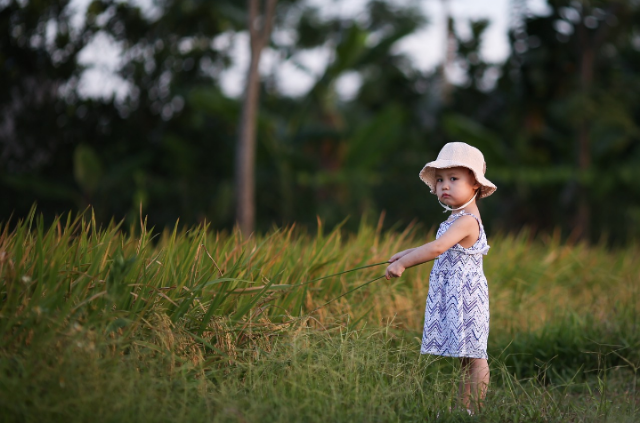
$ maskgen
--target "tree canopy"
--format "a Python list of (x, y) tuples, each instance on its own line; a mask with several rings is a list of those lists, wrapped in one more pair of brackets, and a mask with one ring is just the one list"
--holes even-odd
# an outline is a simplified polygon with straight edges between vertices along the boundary
[[(455, 47), (451, 60), (464, 71), (464, 83), (449, 86), (441, 67), (424, 72), (396, 48), (399, 41), (430, 24), (417, 2), (369, 1), (358, 19), (324, 16), (305, 1), (280, 0), (276, 8), (274, 32), (266, 48), (282, 62), (305, 69), (298, 57), (323, 49), (330, 52), (328, 65), (305, 96), (292, 96), (280, 91), (272, 73), (263, 72), (257, 123), (256, 188), (257, 229), (291, 223), (314, 225), (318, 216), (330, 226), (352, 216), (346, 226), (355, 228), (360, 216), (376, 217), (384, 210), (387, 225), (418, 219), (429, 226), (440, 221), (441, 210), (417, 175), (425, 162), (433, 160), (445, 142), (464, 141), (477, 147), (486, 155), (487, 177), (499, 186), (495, 194), (480, 203), (485, 223), (492, 230), (518, 230), (524, 226), (598, 241), (604, 236), (618, 243), (633, 240), (640, 232), (640, 189), (635, 182), (640, 173), (640, 29), (640, 6), (635, 2), (550, 0), (547, 16), (524, 16), (509, 34), (511, 53), (504, 63), (486, 63), (480, 51), (489, 21), (469, 21), (469, 35), (458, 34), (450, 24)], [(95, 0), (85, 9), (81, 25), (74, 21), (68, 0), (42, 2), (13, 0), (0, 3), (0, 75), (5, 83), (0, 86), (0, 185), (4, 194), (0, 209), (0, 220), (25, 215), (34, 202), (48, 216), (92, 205), (99, 220), (126, 218), (135, 222), (141, 206), (152, 225), (189, 224), (207, 220), (216, 228), (232, 228), (235, 219), (234, 158), (242, 100), (224, 95), (220, 75), (232, 65), (232, 40), (246, 36), (248, 7), (244, 1), (162, 0), (151, 14), (128, 2)], [(95, 36), (110, 37), (122, 50), (118, 75), (129, 86), (126, 98), (84, 98), (77, 88), (84, 68), (77, 57)], [(359, 81), (351, 99), (340, 98), (336, 86), (346, 76)]]

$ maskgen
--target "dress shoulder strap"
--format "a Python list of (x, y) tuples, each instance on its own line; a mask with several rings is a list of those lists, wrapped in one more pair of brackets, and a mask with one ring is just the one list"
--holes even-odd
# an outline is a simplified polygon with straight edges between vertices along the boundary
[[(462, 211), (457, 214), (458, 216), (467, 215), (471, 216), (476, 219), (476, 220), (481, 227), (482, 225), (482, 224), (477, 216), (471, 213), (465, 212), (466, 211)], [(457, 220), (457, 217), (456, 218)]]

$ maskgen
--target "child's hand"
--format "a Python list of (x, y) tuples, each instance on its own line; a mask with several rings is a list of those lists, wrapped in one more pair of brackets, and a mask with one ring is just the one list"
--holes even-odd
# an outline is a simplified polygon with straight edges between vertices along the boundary
[(405, 269), (405, 267), (398, 261), (396, 261), (387, 267), (385, 274), (385, 277), (388, 281), (392, 278), (396, 278), (401, 276)]

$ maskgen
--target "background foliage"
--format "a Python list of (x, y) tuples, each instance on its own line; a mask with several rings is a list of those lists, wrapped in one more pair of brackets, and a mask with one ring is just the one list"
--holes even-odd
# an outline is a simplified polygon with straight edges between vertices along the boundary
[[(273, 224), (314, 224), (317, 214), (331, 226), (348, 216), (377, 215), (384, 209), (388, 223), (418, 221), (437, 222), (440, 209), (416, 174), (447, 142), (461, 139), (482, 149), (488, 164), (487, 176), (499, 186), (498, 192), (480, 204), (489, 229), (517, 230), (524, 226), (547, 231), (559, 227), (563, 234), (585, 235), (595, 241), (604, 236), (619, 242), (628, 241), (640, 232), (639, 145), (640, 52), (639, 7), (636, 2), (549, 0), (551, 15), (526, 17), (510, 31), (511, 55), (502, 63), (485, 63), (478, 52), (489, 21), (472, 21), (468, 38), (454, 32), (456, 47), (453, 63), (464, 70), (466, 82), (448, 88), (441, 69), (422, 73), (408, 58), (394, 50), (397, 41), (429, 24), (415, 2), (370, 1), (359, 19), (324, 18), (304, 1), (279, 1), (275, 29), (292, 36), (271, 38), (270, 49), (295, 64), (299, 53), (322, 47), (331, 49), (331, 61), (310, 91), (299, 98), (282, 94), (269, 74), (263, 80), (258, 131), (257, 181), (258, 229), (265, 230)], [(208, 220), (216, 229), (233, 227), (233, 159), (241, 100), (225, 96), (220, 87), (220, 73), (231, 65), (229, 46), (213, 41), (246, 33), (245, 3), (232, 1), (166, 0), (157, 3), (154, 14), (143, 13), (135, 4), (108, 0), (92, 1), (81, 24), (73, 23), (68, 0), (41, 2), (11, 0), (0, 5), (0, 110), (0, 189), (0, 220), (26, 215), (34, 201), (47, 217), (91, 204), (99, 221), (106, 222), (112, 217), (136, 220), (140, 202), (152, 225), (172, 225), (178, 217), (187, 224)], [(96, 35), (112, 37), (123, 49), (119, 74), (131, 86), (127, 98), (89, 99), (77, 95), (82, 68), (77, 55)], [(363, 82), (353, 99), (341, 100), (335, 89), (336, 79), (355, 71)], [(357, 228), (353, 218), (346, 227)]]

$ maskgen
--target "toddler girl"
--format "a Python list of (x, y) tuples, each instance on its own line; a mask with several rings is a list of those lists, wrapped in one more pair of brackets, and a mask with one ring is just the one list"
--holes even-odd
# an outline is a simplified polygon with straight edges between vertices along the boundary
[(476, 148), (461, 142), (445, 144), (435, 161), (426, 164), (420, 173), (420, 177), (438, 198), (445, 211), (452, 211), (450, 217), (440, 225), (435, 240), (419, 247), (399, 252), (392, 256), (385, 275), (387, 280), (393, 277), (400, 277), (405, 269), (435, 259), (429, 282), (429, 289), (426, 307), (421, 353), (455, 357), (460, 357), (463, 377), (459, 387), (459, 400), (471, 415), (482, 405), (489, 382), (489, 369), (487, 361), (487, 340), (489, 329), (489, 305), (487, 281), (483, 272), (482, 261), (489, 248), (475, 199), (490, 196), (496, 189), (495, 185), (485, 178), (486, 165), (482, 153)]

